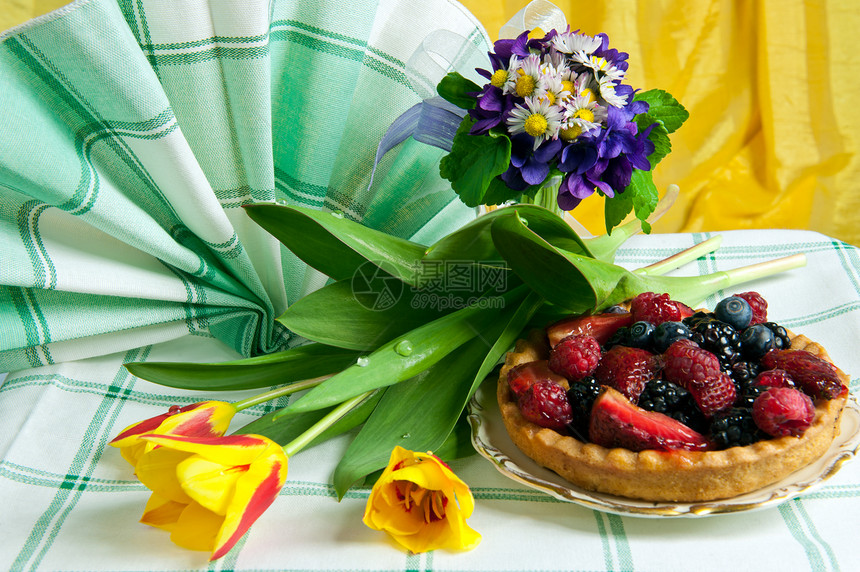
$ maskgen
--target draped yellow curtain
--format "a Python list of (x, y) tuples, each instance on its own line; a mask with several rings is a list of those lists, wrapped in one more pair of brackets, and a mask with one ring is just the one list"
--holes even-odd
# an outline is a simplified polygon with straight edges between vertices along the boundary
[[(655, 232), (704, 231), (751, 228), (808, 228), (860, 245), (860, 101), (860, 60), (857, 56), (855, 35), (860, 28), (860, 4), (855, 0), (609, 0), (591, 1), (556, 0), (572, 28), (589, 34), (608, 33), (611, 47), (630, 53), (627, 82), (635, 88), (662, 88), (674, 94), (692, 114), (687, 123), (673, 137), (673, 153), (659, 165), (654, 177), (660, 189), (673, 182), (681, 186), (681, 196), (675, 207), (655, 226)], [(524, 0), (462, 0), (495, 39), (501, 25), (528, 3)], [(589, 198), (574, 213), (593, 232), (602, 230), (602, 202)]]
[[(683, 191), (677, 205), (655, 226), (655, 232), (708, 231), (749, 228), (810, 228), (860, 246), (860, 101), (860, 65), (854, 36), (860, 28), (860, 3), (855, 0), (598, 0), (589, 1), (556, 0), (572, 27), (589, 34), (608, 33), (612, 46), (631, 55), (627, 83), (641, 89), (662, 88), (674, 94), (691, 112), (691, 119), (673, 137), (673, 152), (659, 167), (654, 175), (659, 188), (677, 182)], [(495, 39), (501, 25), (525, 5), (528, 0), (462, 0)], [(0, 0), (0, 31), (65, 4), (56, 0)], [(579, 206), (575, 214), (592, 232), (602, 232), (602, 202), (593, 197)]]

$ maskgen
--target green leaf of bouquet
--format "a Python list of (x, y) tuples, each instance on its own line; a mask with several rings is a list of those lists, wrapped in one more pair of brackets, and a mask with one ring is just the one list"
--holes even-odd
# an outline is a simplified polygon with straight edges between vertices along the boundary
[(641, 221), (642, 229), (646, 234), (650, 233), (651, 227), (646, 219), (653, 213), (658, 203), (659, 193), (653, 181), (652, 171), (634, 170), (631, 178), (631, 182), (623, 194), (631, 193), (632, 198), (633, 208), (637, 218)]
[(498, 319), (498, 306), (505, 307), (515, 304), (525, 296), (526, 288), (521, 286), (497, 297), (483, 298), (472, 305), (437, 319), (398, 337), (366, 356), (362, 356), (356, 363), (317, 386), (278, 415), (291, 415), (331, 406), (371, 390), (395, 384), (410, 378), (427, 369), (468, 341), (484, 331)]
[(497, 248), (513, 270), (524, 282), (545, 299), (574, 313), (585, 312), (592, 308), (598, 300), (589, 279), (585, 276), (573, 265), (569, 263), (565, 254), (527, 227), (516, 212), (512, 212), (505, 216), (501, 216), (496, 219), (491, 227), (492, 237)]
[(320, 344), (308, 344), (284, 351), (246, 359), (214, 363), (134, 362), (125, 364), (126, 369), (133, 375), (164, 386), (186, 389), (212, 391), (228, 391), (260, 388), (286, 384), (333, 374), (354, 363), (361, 352)]
[(655, 149), (647, 158), (653, 169), (661, 160), (671, 152), (671, 143), (669, 138), (669, 134), (662, 122), (658, 121), (654, 116), (649, 113), (644, 113), (636, 116), (635, 119), (640, 133), (652, 125), (653, 125), (648, 135), (648, 140), (654, 144)]
[(494, 177), (490, 182), (483, 199), (483, 204), (490, 205), (500, 205), (510, 201), (517, 201), (522, 195), (522, 191), (517, 191), (508, 187), (506, 183), (499, 177)]
[[(237, 434), (256, 434), (265, 436), (283, 446), (297, 438), (328, 414), (334, 407), (308, 412), (300, 415), (283, 417), (275, 419), (277, 411), (271, 412), (247, 424), (236, 431)], [(380, 390), (351, 410), (324, 431), (304, 448), (308, 448), (351, 430), (365, 422), (381, 398), (385, 390)]]
[(671, 133), (678, 129), (689, 117), (689, 112), (672, 95), (665, 91), (657, 89), (637, 92), (634, 98), (635, 100), (644, 101), (649, 104), (649, 109), (648, 113), (658, 120), (662, 122), (669, 133)]
[(614, 198), (607, 198), (604, 202), (604, 210), (605, 224), (607, 232), (611, 233), (612, 229), (619, 225), (633, 209), (633, 205), (632, 194), (622, 193), (616, 192)]
[(307, 264), (336, 280), (349, 279), (367, 262), (389, 273), (407, 283), (411, 283), (415, 278), (415, 269), (425, 250), (424, 246), (362, 225), (346, 218), (340, 213), (328, 213), (303, 207), (261, 203), (245, 206), (246, 211), (253, 220), (276, 238)]
[(591, 255), (588, 245), (578, 236), (574, 230), (557, 215), (546, 209), (537, 205), (521, 204), (496, 209), (479, 217), (439, 240), (427, 249), (424, 260), (461, 260), (490, 261), (503, 259), (494, 245), (491, 229), (493, 222), (500, 217), (516, 213), (528, 221), (530, 229), (552, 244), (565, 250)]
[(476, 103), (476, 96), (471, 94), (481, 91), (481, 87), (457, 72), (449, 72), (440, 82), (437, 86), (437, 91), (440, 96), (451, 103), (463, 109), (471, 109), (475, 107)]
[(278, 321), (295, 333), (308, 339), (333, 346), (369, 351), (397, 337), (453, 311), (454, 307), (465, 307), (466, 301), (478, 294), (470, 290), (459, 290), (433, 299), (429, 293), (415, 289), (386, 274), (381, 274), (374, 278), (358, 280), (358, 275), (352, 279), (333, 283), (303, 297), (290, 306)]
[(453, 140), (451, 152), (440, 161), (440, 175), (451, 182), (452, 187), (467, 206), (476, 207), (485, 203), (485, 195), (492, 180), (498, 175), (506, 171), (510, 163), (511, 143), (507, 136), (490, 133), (486, 135), (474, 136), (468, 132), (473, 123), (467, 116), (461, 124)]

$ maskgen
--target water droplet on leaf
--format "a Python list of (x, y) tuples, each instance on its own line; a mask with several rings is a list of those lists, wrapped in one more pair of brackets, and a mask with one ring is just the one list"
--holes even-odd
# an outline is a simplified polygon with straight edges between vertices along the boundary
[(334, 218), (343, 219), (344, 217), (344, 213), (341, 211), (337, 210), (331, 212), (331, 216), (336, 217)]
[(356, 364), (357, 366), (361, 367), (365, 367), (370, 364), (369, 363), (369, 358), (362, 356), (357, 359)]
[(410, 356), (413, 352), (413, 348), (411, 342), (407, 340), (403, 340), (396, 344), (394, 350), (399, 354), (403, 356)]

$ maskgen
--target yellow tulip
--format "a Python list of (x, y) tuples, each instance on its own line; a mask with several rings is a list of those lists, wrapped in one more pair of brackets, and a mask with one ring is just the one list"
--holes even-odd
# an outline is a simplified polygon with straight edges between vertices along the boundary
[(175, 435), (143, 434), (140, 439), (155, 446), (142, 455), (136, 466), (137, 477), (152, 493), (141, 518), (142, 523), (170, 531), (172, 542), (184, 548), (211, 551), (210, 561), (225, 555), (274, 501), (287, 478), (288, 458), (280, 446), (266, 437), (255, 435), (234, 435), (222, 437), (191, 437)]
[(449, 467), (433, 455), (409, 451), (398, 446), (393, 450), (388, 465), (372, 490), (367, 502), (363, 521), (370, 528), (387, 532), (397, 542), (415, 554), (439, 548), (469, 550), (477, 546), (481, 539), (480, 535), (465, 523), (473, 511), (474, 501), (468, 486), (453, 473)]
[(143, 454), (156, 446), (140, 438), (145, 434), (183, 435), (193, 437), (219, 437), (224, 434), (237, 410), (233, 404), (219, 401), (204, 401), (182, 407), (174, 406), (165, 413), (128, 426), (113, 439), (109, 444), (120, 449), (120, 453), (134, 468)]

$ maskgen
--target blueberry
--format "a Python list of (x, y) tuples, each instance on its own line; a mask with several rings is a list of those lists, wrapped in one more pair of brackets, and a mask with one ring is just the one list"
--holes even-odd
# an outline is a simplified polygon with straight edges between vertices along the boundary
[(753, 315), (752, 309), (747, 301), (742, 298), (735, 296), (731, 296), (720, 301), (717, 305), (714, 312), (717, 319), (730, 325), (739, 331), (743, 330), (748, 327), (752, 319)]
[(670, 321), (661, 323), (654, 329), (653, 338), (654, 347), (658, 353), (663, 353), (676, 341), (683, 339), (689, 339), (692, 334), (690, 328), (681, 322), (676, 322)]
[(645, 321), (638, 321), (630, 326), (628, 334), (628, 341), (630, 346), (640, 348), (647, 349), (651, 347), (653, 339), (653, 335), (655, 330), (655, 326), (649, 322)]
[(620, 314), (629, 312), (629, 310), (619, 305), (613, 305), (603, 310), (603, 313)]
[(745, 329), (742, 333), (740, 339), (741, 347), (742, 351), (749, 359), (758, 360), (774, 347), (777, 339), (772, 330), (763, 324), (756, 324)]

